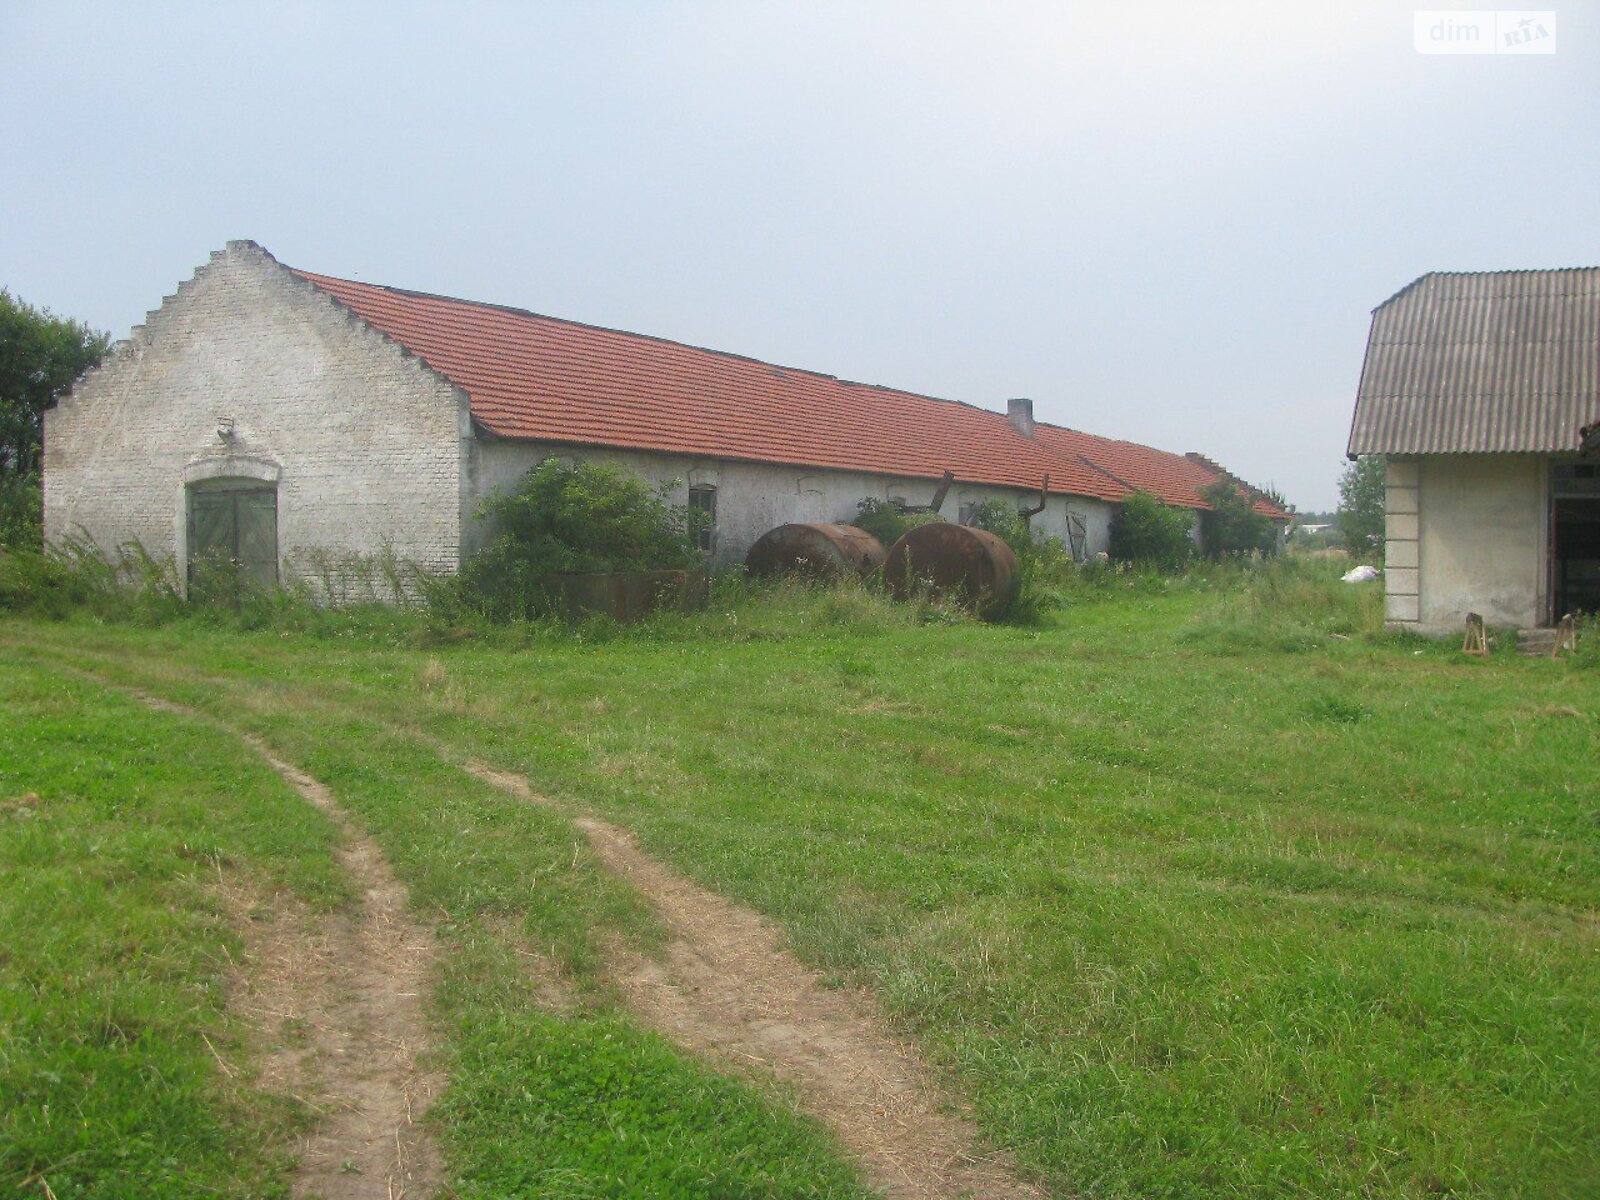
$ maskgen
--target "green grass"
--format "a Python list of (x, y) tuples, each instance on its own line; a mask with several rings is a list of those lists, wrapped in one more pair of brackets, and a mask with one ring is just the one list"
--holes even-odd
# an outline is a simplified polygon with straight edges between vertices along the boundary
[[(32, 787), (45, 799), (13, 828), (0, 916), (12, 936), (0, 951), (20, 982), (0, 995), (1, 1184), (47, 1181), (57, 1196), (273, 1195), (282, 1192), (283, 1140), (295, 1109), (281, 1098), (224, 1086), (206, 1039), (243, 1064), (250, 1048), (221, 1012), (221, 975), (238, 942), (223, 925), (209, 881), (245, 860), (325, 906), (341, 898), (342, 881), (330, 873), (326, 823), (228, 736), (38, 666), (14, 648), (3, 656), (9, 688), (0, 792)], [(822, 1132), (771, 1086), (724, 1078), (617, 1013), (597, 969), (596, 938), (628, 938), (647, 946), (660, 935), (636, 895), (600, 869), (570, 824), (465, 775), (428, 748), (354, 712), (306, 718), (253, 710), (233, 713), (330, 785), (384, 847), (418, 909), (436, 919), (449, 953), (433, 1012), (450, 1089), (438, 1113), (457, 1194), (463, 1197), (765, 1196), (858, 1198), (861, 1190)], [(561, 1013), (541, 1007), (530, 960), (586, 1001)], [(178, 698), (226, 710), (226, 699), (205, 688), (171, 689)], [(94, 815), (71, 801), (85, 791), (101, 803)], [(39, 700), (39, 720), (26, 723), (28, 699)], [(128, 683), (138, 672), (108, 671)]]
[[(809, 961), (877, 988), (885, 1006), (974, 1099), (985, 1131), (1061, 1192), (1105, 1197), (1568, 1196), (1600, 1192), (1600, 677), (1592, 670), (1501, 654), (1467, 661), (1448, 647), (1375, 635), (1376, 596), (1295, 565), (1254, 577), (1227, 568), (1174, 580), (1118, 576), (1063, 595), (1040, 624), (986, 627), (932, 612), (889, 610), (871, 594), (726, 594), (712, 613), (622, 634), (525, 631), (409, 649), (413, 626), (376, 623), (320, 635), (241, 634), (189, 624), (150, 630), (27, 622), (0, 626), (13, 656), (91, 665), (218, 711), (231, 711), (336, 787), (379, 838), (422, 905), (442, 908), (469, 933), (455, 969), (472, 1000), (441, 1001), (487, 1028), (525, 1029), (525, 1041), (494, 1033), (493, 1053), (455, 1041), (448, 1139), (477, 1196), (513, 1195), (526, 1170), (577, 1170), (600, 1193), (644, 1162), (716, 1169), (747, 1135), (737, 1116), (748, 1093), (706, 1076), (683, 1110), (724, 1112), (740, 1132), (720, 1148), (672, 1132), (673, 1106), (661, 1109), (645, 1062), (667, 1053), (630, 1031), (639, 1090), (618, 1109), (646, 1117), (652, 1154), (616, 1157), (639, 1121), (594, 1113), (590, 1129), (535, 1133), (552, 1112), (571, 1112), (561, 1072), (606, 1072), (611, 1021), (602, 985), (584, 984), (598, 936), (651, 937), (648, 919), (578, 855), (570, 831), (553, 818), (506, 810), (417, 748), (412, 733), (527, 773), (536, 786), (630, 826), (645, 848), (722, 892), (772, 914)], [(590, 993), (597, 1016), (526, 1015), (488, 917), (513, 923)], [(550, 1063), (550, 1021), (578, 1022), (561, 1066), (521, 1095), (510, 1063)], [(759, 1105), (772, 1163), (807, 1162), (814, 1145)]]
[(223, 877), (289, 890), (324, 909), (344, 899), (344, 885), (330, 856), (332, 829), (269, 771), (203, 726), (159, 714), (75, 679), (8, 661), (0, 672), (0, 1191), (61, 1197), (271, 1196), (280, 1194), (281, 1156), (271, 1150), (283, 1142), (295, 1116), (288, 1107), (221, 1077), (213, 1052), (242, 1062), (242, 1032), (223, 1010), (223, 981), (240, 944), (226, 924), (219, 889)]

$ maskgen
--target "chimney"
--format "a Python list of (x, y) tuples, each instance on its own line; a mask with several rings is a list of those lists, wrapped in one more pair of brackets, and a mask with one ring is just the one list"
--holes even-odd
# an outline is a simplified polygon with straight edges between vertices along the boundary
[(1010, 423), (1016, 431), (1024, 437), (1034, 438), (1034, 428), (1033, 403), (1030, 398), (1010, 398), (1008, 402), (1007, 416)]

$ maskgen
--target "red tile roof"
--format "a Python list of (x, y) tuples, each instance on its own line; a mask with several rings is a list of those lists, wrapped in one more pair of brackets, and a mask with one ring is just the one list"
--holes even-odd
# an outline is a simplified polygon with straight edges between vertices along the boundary
[[(1082, 457), (1133, 489), (1151, 493), (1161, 497), (1167, 504), (1203, 509), (1212, 507), (1199, 495), (1203, 489), (1216, 482), (1224, 473), (1192, 458), (1158, 450), (1140, 444), (1105, 438), (1057, 426), (1038, 424), (1035, 431), (1037, 439), (1048, 448), (1062, 455)], [(1270, 516), (1279, 517), (1288, 515), (1270, 503), (1258, 499), (1254, 507)]]
[(1151, 490), (1169, 503), (1204, 508), (1196, 490), (1218, 476), (1183, 456), (1038, 423), (1034, 440), (1018, 435), (1005, 415), (974, 406), (836, 378), (660, 339), (557, 319), (514, 309), (356, 282), (293, 270), (468, 393), (473, 419), (493, 434), (509, 438), (634, 449), (932, 479), (951, 469), (959, 482), (1037, 489), (1048, 472), (1051, 492), (1118, 501), (1132, 489)]

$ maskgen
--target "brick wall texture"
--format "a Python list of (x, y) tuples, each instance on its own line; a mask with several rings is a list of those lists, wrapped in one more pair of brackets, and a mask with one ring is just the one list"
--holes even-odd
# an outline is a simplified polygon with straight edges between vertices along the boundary
[(45, 536), (54, 540), (82, 528), (106, 551), (136, 539), (154, 556), (185, 560), (186, 482), (208, 476), (240, 474), (277, 481), (279, 562), (287, 578), (313, 547), (335, 554), (374, 554), (385, 548), (432, 571), (451, 571), (459, 565), (466, 476), (463, 466), (470, 429), (465, 395), (250, 243), (231, 243), (180, 288), (45, 418)]

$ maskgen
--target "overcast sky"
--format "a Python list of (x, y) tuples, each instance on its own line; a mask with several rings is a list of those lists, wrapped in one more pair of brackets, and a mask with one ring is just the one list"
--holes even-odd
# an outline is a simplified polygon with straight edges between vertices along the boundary
[(1414, 50), (1412, 5), (1306, 0), (1254, 4), (570, 3), (71, 4), (0, 2), (0, 287), (121, 337), (227, 238), (255, 238), (285, 263), (331, 274), (496, 302), (1002, 409), (1007, 396), (1032, 396), (1041, 419), (1177, 451), (1200, 450), (1308, 510), (1332, 507), (1371, 308), (1425, 271), (1600, 265), (1600, 57), (1596, 3), (1557, 8), (1555, 55), (1422, 56)]

